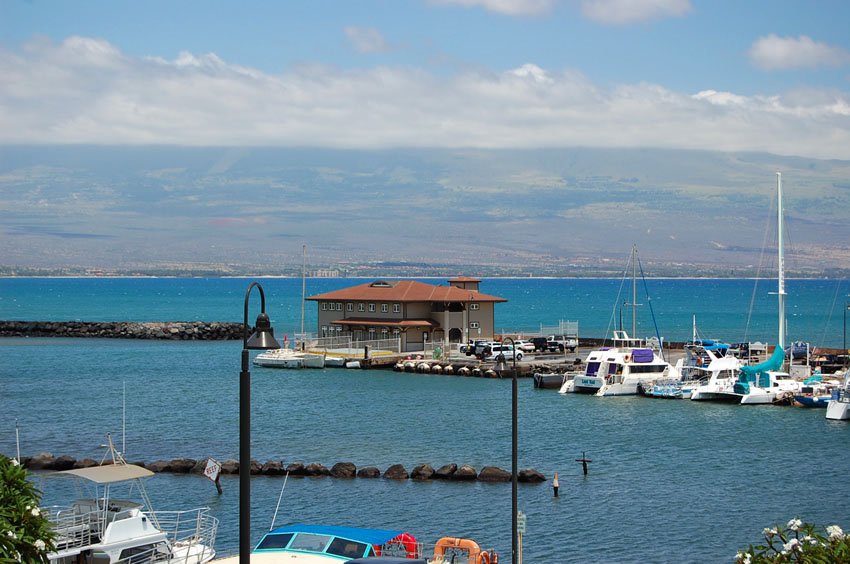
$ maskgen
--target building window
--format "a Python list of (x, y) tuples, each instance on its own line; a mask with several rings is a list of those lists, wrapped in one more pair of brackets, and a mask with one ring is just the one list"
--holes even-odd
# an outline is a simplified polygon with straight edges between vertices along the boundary
[(347, 311), (349, 312), (353, 312), (353, 304), (351, 303), (347, 303), (346, 306)]
[(390, 310), (388, 308), (388, 304), (384, 303), (382, 303), (381, 306), (381, 311), (382, 313), (386, 313)]
[(363, 303), (359, 303), (358, 306), (358, 311), (360, 312), (364, 312), (365, 310), (365, 304)]
[(476, 329), (480, 328), (480, 326), (479, 322), (470, 322), (469, 325), (470, 329)]
[(479, 310), (480, 308), (480, 304), (476, 303), (470, 303), (470, 310)]
[(369, 327), (368, 331), (370, 335), (370, 337), (374, 336), (375, 332), (376, 334), (376, 329), (373, 327)]
[(324, 311), (328, 310), (327, 309), (327, 305), (329, 304), (323, 302), (321, 305), (321, 309)]
[(401, 308), (400, 304), (396, 303), (397, 304), (393, 304), (393, 313), (400, 313)]
[(423, 339), (423, 341), (428, 341), (429, 334), (427, 331), (422, 333)]
[(338, 311), (342, 311), (342, 303), (337, 303), (336, 306), (336, 310)]
[(400, 333), (400, 329), (398, 328), (394, 328), (393, 331), (393, 335), (399, 335)]
[(376, 310), (375, 304), (374, 303), (370, 303), (369, 306), (369, 312), (375, 312)]
[(386, 337), (386, 336), (389, 332), (388, 328), (384, 327), (383, 327), (381, 331), (383, 336)]
[(323, 336), (327, 336), (328, 331), (328, 327), (326, 326), (321, 326), (321, 332)]

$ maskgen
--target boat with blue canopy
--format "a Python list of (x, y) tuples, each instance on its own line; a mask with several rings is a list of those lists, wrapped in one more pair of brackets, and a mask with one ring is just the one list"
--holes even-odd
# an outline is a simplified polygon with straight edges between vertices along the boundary
[[(414, 536), (401, 530), (393, 530), (307, 524), (292, 524), (275, 528), (264, 535), (251, 554), (252, 563), (275, 563), (298, 562), (302, 564), (326, 564), (346, 562), (352, 559), (388, 555), (416, 558), (420, 549)], [(238, 558), (224, 559), (222, 563), (237, 562)]]

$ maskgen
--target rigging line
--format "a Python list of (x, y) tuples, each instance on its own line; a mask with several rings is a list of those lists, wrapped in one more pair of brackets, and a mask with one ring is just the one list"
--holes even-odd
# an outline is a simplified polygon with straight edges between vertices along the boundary
[(832, 303), (830, 307), (828, 315), (823, 328), (823, 332), (819, 341), (819, 342), (815, 344), (819, 347), (825, 346), (827, 333), (835, 307), (837, 302), (842, 280), (837, 280), (835, 290), (833, 297)]
[(652, 304), (651, 298), (648, 292), (648, 288), (640, 259), (636, 255), (636, 260), (640, 271), (644, 286), (646, 296), (655, 330), (656, 336), (658, 340), (662, 359), (666, 361), (664, 354), (663, 342), (660, 336)]
[(623, 270), (623, 274), (615, 303), (614, 303), (605, 336), (603, 340), (603, 347), (607, 341), (607, 337), (611, 332), (611, 326), (615, 324), (615, 320), (618, 306), (628, 272), (629, 267), (631, 264), (631, 250), (629, 251), (629, 257)]
[(755, 280), (748, 310), (743, 340), (746, 343), (749, 339), (749, 331), (756, 297), (758, 289), (758, 285), (761, 278), (761, 272), (764, 265), (766, 248), (772, 225), (771, 221), (775, 195), (771, 195), (769, 208), (763, 236), (763, 240), (760, 252), (758, 265)]

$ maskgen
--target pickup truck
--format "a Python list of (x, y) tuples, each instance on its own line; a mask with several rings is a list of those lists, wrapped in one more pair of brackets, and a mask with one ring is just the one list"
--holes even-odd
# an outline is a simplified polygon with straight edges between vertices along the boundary
[(551, 335), (547, 337), (536, 337), (532, 339), (536, 351), (563, 352), (566, 350), (574, 352), (578, 345), (577, 338), (563, 335)]

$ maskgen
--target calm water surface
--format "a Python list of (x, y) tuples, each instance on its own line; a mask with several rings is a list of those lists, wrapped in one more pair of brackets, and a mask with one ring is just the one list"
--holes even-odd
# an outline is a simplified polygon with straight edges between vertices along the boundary
[[(520, 381), (519, 465), (560, 477), (561, 497), (555, 500), (548, 484), (519, 486), (519, 506), (529, 516), (524, 555), (529, 564), (572, 562), (730, 562), (737, 549), (760, 540), (761, 528), (798, 516), (808, 521), (850, 528), (850, 482), (843, 453), (850, 444), (850, 424), (825, 421), (823, 410), (715, 405), (641, 398), (598, 398), (535, 390), (526, 378)], [(122, 388), (126, 387), (126, 458), (148, 462), (179, 457), (238, 458), (238, 378), (241, 342), (210, 343), (8, 338), (0, 341), (0, 453), (14, 454), (17, 419), (24, 456), (42, 452), (99, 458), (106, 431), (121, 445)], [(456, 463), (511, 468), (511, 386), (509, 381), (395, 373), (388, 371), (283, 371), (253, 367), (252, 372), (252, 450), (258, 460), (318, 462), (328, 467), (339, 461), (376, 466)], [(359, 479), (349, 480), (289, 479), (277, 523), (298, 521), (407, 529), (430, 543), (443, 535), (470, 536), (510, 557), (510, 484), (417, 483)], [(122, 295), (113, 284), (103, 288), (57, 286), (64, 296), (43, 299), (66, 308), (53, 318), (122, 319), (195, 319), (240, 320), (245, 281), (180, 281), (193, 293), (203, 287), (196, 318), (190, 301), (161, 286), (158, 300), (149, 295), (154, 284), (135, 286), (128, 281), (106, 281), (129, 288)], [(217, 548), (227, 551), (238, 549), (238, 479), (223, 478), (224, 495), (218, 496), (209, 480), (192, 476), (157, 475), (147, 482), (156, 508), (169, 509), (209, 505), (222, 521)], [(257, 477), (252, 480), (252, 532), (256, 540), (270, 524), (283, 479)], [(49, 318), (26, 290), (15, 294), (4, 281), (0, 319), (20, 306), (24, 320)], [(294, 301), (278, 297), (263, 281), (270, 307), (288, 303), (287, 317), (300, 316), (300, 281), (270, 281), (273, 288), (298, 289)], [(70, 493), (47, 484), (45, 503), (65, 502)], [(520, 299), (490, 280), (481, 289), (521, 303)], [(584, 451), (593, 461), (586, 479), (575, 460)], [(533, 323), (517, 315), (501, 322), (515, 327)], [(94, 305), (105, 291), (110, 306)], [(599, 282), (607, 291), (618, 282)]]

